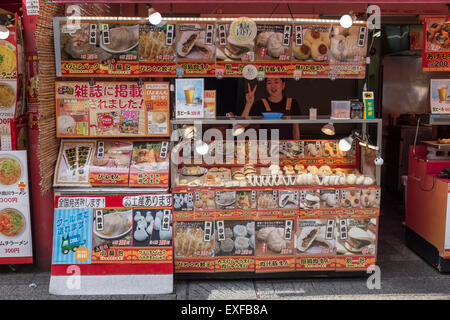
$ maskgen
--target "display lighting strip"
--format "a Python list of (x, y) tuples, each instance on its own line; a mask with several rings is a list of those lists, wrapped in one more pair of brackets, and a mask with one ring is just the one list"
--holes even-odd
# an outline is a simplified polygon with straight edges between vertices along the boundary
[[(328, 23), (339, 24), (340, 21), (337, 19), (331, 19), (309, 18), (297, 18), (293, 19), (287, 18), (268, 18), (259, 17), (255, 18), (250, 18), (256, 22), (260, 21), (271, 22), (293, 22), (320, 23)], [(236, 19), (235, 17), (216, 18), (210, 17), (163, 17), (163, 21), (232, 21)], [(89, 17), (91, 16), (81, 17), (69, 16), (68, 19), (75, 20), (102, 20), (109, 21), (113, 20), (118, 21), (122, 20), (135, 21), (145, 21), (149, 18), (139, 17)], [(367, 24), (367, 22), (362, 20), (357, 20), (352, 23), (355, 24)]]

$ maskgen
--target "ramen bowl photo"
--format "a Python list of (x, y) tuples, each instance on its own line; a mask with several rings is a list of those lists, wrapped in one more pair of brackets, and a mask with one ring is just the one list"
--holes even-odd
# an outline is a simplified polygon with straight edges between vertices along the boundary
[(7, 109), (11, 107), (16, 101), (16, 95), (15, 91), (12, 86), (6, 83), (0, 83), (0, 109)]
[(21, 177), (22, 173), (22, 168), (19, 160), (11, 156), (7, 155), (0, 156), (0, 185), (12, 185), (18, 182)]
[(0, 233), (5, 236), (10, 237), (16, 236), (20, 234), (23, 230), (25, 225), (25, 219), (23, 215), (18, 210), (11, 208), (7, 208), (0, 211)]

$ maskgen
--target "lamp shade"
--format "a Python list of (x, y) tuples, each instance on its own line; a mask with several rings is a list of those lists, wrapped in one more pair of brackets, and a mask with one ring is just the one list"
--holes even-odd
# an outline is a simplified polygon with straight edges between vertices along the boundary
[(335, 135), (335, 129), (333, 124), (332, 123), (328, 123), (324, 125), (321, 129), (321, 130), (324, 134), (331, 135)]

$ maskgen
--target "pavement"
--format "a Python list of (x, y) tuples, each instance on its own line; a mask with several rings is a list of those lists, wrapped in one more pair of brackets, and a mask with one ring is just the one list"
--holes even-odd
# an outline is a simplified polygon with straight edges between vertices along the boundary
[[(173, 294), (159, 295), (59, 296), (49, 294), (50, 272), (38, 272), (31, 266), (0, 266), (0, 300), (242, 300), (407, 300), (450, 300), (450, 275), (441, 273), (423, 260), (403, 244), (405, 228), (402, 224), (403, 216), (401, 203), (394, 201), (384, 207), (380, 220), (377, 264), (380, 268), (377, 274), (379, 280), (379, 288), (373, 288), (373, 276), (369, 273), (365, 276), (354, 278), (313, 278), (279, 279), (211, 280), (175, 280)], [(368, 283), (372, 285), (372, 289), (368, 289)]]

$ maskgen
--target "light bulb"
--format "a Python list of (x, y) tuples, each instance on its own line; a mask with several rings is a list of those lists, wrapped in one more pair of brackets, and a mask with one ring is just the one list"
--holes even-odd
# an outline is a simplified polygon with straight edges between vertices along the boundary
[(2, 25), (0, 25), (0, 39), (3, 40), (7, 39), (8, 38), (10, 33), (9, 30), (6, 26)]
[(353, 22), (353, 20), (351, 16), (347, 14), (348, 15), (343, 15), (340, 19), (340, 25), (344, 28), (348, 28), (352, 26)]
[(340, 150), (344, 151), (345, 152), (349, 151), (351, 148), (353, 140), (353, 138), (349, 136), (349, 137), (344, 138), (340, 140), (338, 145)]
[(198, 154), (203, 155), (207, 154), (209, 150), (209, 148), (208, 144), (200, 140), (197, 140), (195, 143), (195, 149)]
[(154, 25), (157, 25), (161, 23), (162, 19), (162, 17), (160, 13), (159, 12), (155, 12), (151, 14), (150, 14), (148, 18), (150, 23)]

